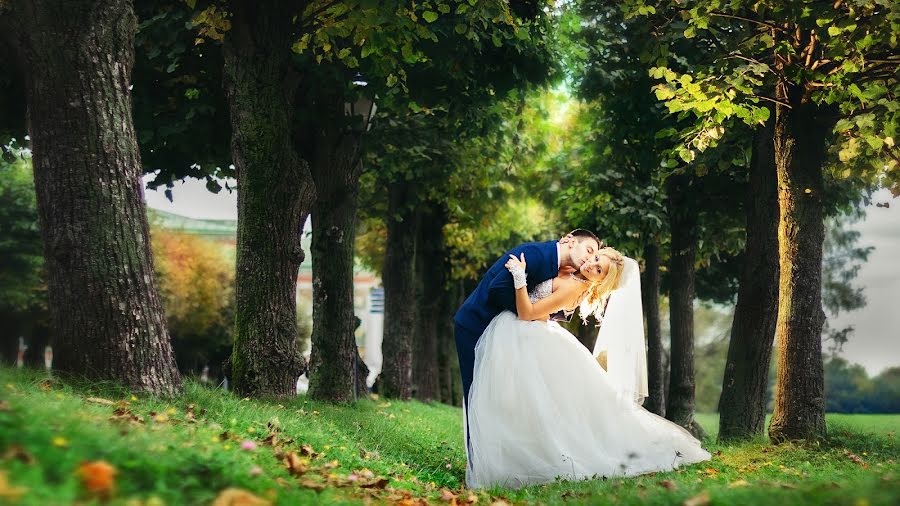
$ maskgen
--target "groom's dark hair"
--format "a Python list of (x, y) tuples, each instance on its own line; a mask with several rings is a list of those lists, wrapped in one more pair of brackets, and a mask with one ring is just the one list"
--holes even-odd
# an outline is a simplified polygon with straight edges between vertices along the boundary
[(566, 235), (571, 235), (580, 241), (584, 239), (590, 238), (595, 240), (598, 244), (600, 248), (604, 248), (604, 243), (592, 232), (588, 230), (584, 229), (574, 229)]

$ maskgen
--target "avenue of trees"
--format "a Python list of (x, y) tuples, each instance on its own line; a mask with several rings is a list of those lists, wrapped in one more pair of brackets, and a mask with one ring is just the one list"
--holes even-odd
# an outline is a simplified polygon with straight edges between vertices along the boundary
[[(118, 0), (58, 2), (0, 0), (0, 122), (4, 231), (0, 246), (4, 272), (21, 272), (13, 283), (0, 278), (6, 313), (54, 338), (55, 368), (64, 374), (121, 383), (137, 390), (177, 396), (184, 372), (214, 361), (242, 397), (294, 396), (297, 376), (307, 372), (311, 399), (350, 403), (365, 393), (365, 372), (354, 338), (353, 268), (356, 261), (381, 275), (385, 291), (384, 364), (377, 388), (385, 397), (461, 404), (451, 316), (496, 256), (520, 241), (554, 239), (573, 228), (589, 228), (642, 265), (650, 391), (645, 407), (701, 435), (694, 411), (718, 408), (723, 441), (763, 435), (767, 411), (775, 410), (767, 432), (774, 442), (825, 437), (825, 411), (882, 412), (897, 408), (897, 369), (872, 377), (823, 350), (823, 341), (839, 348), (853, 330), (826, 327), (825, 315), (864, 306), (864, 296), (851, 282), (868, 252), (845, 227), (881, 186), (900, 196), (900, 150), (897, 146), (900, 7), (891, 2), (629, 0), (624, 2), (452, 1)], [(143, 175), (168, 196), (181, 178), (201, 178), (211, 192), (238, 190), (237, 255), (233, 266), (208, 244), (150, 227), (143, 197)], [(296, 296), (298, 268), (313, 257), (312, 354), (308, 364), (301, 354)], [(730, 332), (724, 338), (698, 347), (696, 299), (734, 308)], [(715, 374), (697, 373), (698, 350), (722, 364)], [(590, 349), (597, 337), (596, 326), (572, 326), (573, 333)], [(300, 247), (307, 217), (313, 225), (310, 252)]]

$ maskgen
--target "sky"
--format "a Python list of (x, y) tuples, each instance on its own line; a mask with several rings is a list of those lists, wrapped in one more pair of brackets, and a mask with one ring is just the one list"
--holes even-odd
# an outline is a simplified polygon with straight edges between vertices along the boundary
[[(842, 355), (851, 362), (863, 365), (869, 374), (874, 376), (890, 366), (900, 366), (900, 198), (894, 199), (886, 189), (875, 194), (872, 205), (868, 207), (866, 219), (853, 225), (861, 234), (858, 246), (875, 246), (868, 262), (862, 266), (857, 279), (858, 286), (864, 287), (868, 305), (860, 310), (841, 314), (831, 320), (831, 325), (837, 329), (853, 324), (855, 332), (844, 346)], [(194, 218), (207, 219), (237, 219), (237, 195), (223, 190), (218, 194), (209, 193), (202, 181), (191, 180), (184, 183), (176, 183), (173, 194), (174, 203), (170, 203), (161, 191), (145, 190), (148, 206)], [(876, 207), (873, 203), (888, 203), (890, 207)]]

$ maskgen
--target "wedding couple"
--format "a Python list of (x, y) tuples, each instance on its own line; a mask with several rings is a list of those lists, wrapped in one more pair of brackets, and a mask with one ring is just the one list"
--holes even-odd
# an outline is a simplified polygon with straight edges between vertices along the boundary
[[(629, 476), (665, 470), (711, 458), (694, 437), (683, 428), (640, 407), (647, 394), (647, 372), (638, 262), (603, 244), (592, 232), (578, 229), (556, 241), (520, 244), (495, 262), (455, 315), (455, 336), (464, 391), (465, 440), (467, 452), (466, 484), (473, 489), (493, 486), (516, 487), (562, 479), (575, 480), (596, 477)], [(584, 320), (592, 313), (601, 324), (593, 354), (555, 320), (570, 318), (576, 307)], [(604, 352), (606, 367), (597, 358)]]

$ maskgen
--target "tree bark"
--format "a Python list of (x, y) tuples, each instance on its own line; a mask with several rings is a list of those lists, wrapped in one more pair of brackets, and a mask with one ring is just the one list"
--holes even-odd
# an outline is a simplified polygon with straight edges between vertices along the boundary
[(778, 196), (773, 143), (774, 114), (764, 128), (757, 130), (754, 137), (750, 173), (750, 185), (746, 201), (746, 238), (740, 283), (719, 404), (720, 419), (718, 440), (722, 441), (747, 439), (763, 435), (766, 415), (768, 374), (778, 310)]
[(774, 144), (780, 215), (778, 233), (780, 267), (779, 300), (776, 334), (779, 350), (774, 414), (769, 426), (769, 436), (775, 442), (790, 440), (823, 438), (825, 434), (824, 374), (821, 347), (821, 332), (825, 317), (821, 301), (822, 255), (824, 235), (823, 210), (823, 178), (822, 174), (827, 138), (834, 124), (833, 117), (809, 101), (802, 89), (788, 89), (785, 85), (777, 87), (777, 98), (793, 105), (790, 109), (779, 104), (776, 109)]
[(33, 157), (35, 184), (46, 266), (55, 355), (55, 370), (91, 379), (118, 381), (131, 388), (158, 394), (176, 394), (181, 388), (154, 273), (142, 183), (142, 166), (133, 125), (130, 93), (136, 20), (131, 2), (123, 0), (95, 2), (14, 1), (0, 8), (0, 36), (9, 36), (24, 71), (29, 132)]
[(684, 427), (697, 437), (703, 436), (703, 430), (693, 419), (695, 400), (693, 302), (695, 293), (694, 282), (695, 269), (694, 265), (698, 242), (698, 220), (696, 208), (689, 196), (691, 191), (686, 176), (674, 175), (668, 179), (668, 212), (671, 232), (670, 277), (670, 319), (671, 335), (670, 382), (666, 410), (666, 418)]
[(294, 396), (297, 378), (306, 368), (297, 343), (296, 314), (296, 284), (298, 269), (304, 258), (300, 243), (303, 226), (315, 200), (315, 190), (308, 165), (294, 150), (291, 136), (297, 79), (291, 73), (292, 15), (295, 2), (275, 1), (262, 6), (250, 1), (231, 1), (232, 25), (224, 44), (224, 78), (232, 125), (232, 155), (239, 189), (236, 264), (236, 327), (232, 361), (233, 387), (240, 396)]
[(406, 181), (391, 182), (388, 188), (387, 239), (384, 267), (382, 273), (385, 292), (385, 309), (383, 347), (384, 363), (382, 371), (383, 396), (401, 399), (411, 399), (411, 384), (412, 346), (416, 311), (415, 280), (416, 237), (418, 225), (417, 213), (409, 208), (408, 203), (414, 190), (413, 186)]
[(664, 375), (662, 360), (662, 352), (661, 324), (659, 308), (660, 272), (660, 259), (659, 246), (655, 243), (645, 245), (643, 252), (645, 263), (645, 269), (641, 283), (642, 289), (642, 302), (646, 322), (648, 355), (647, 359), (648, 375), (648, 395), (643, 404), (644, 408), (660, 416), (665, 416)]
[(313, 310), (312, 351), (310, 361), (310, 398), (339, 402), (348, 402), (356, 399), (360, 380), (365, 387), (365, 374), (361, 379), (357, 375), (361, 361), (356, 343), (353, 286), (354, 252), (358, 199), (358, 180), (361, 173), (360, 152), (360, 137), (348, 129), (343, 120), (344, 98), (336, 94), (332, 96), (322, 96), (317, 110), (316, 153), (312, 166), (317, 195), (312, 215), (313, 291)]
[(419, 292), (417, 310), (415, 344), (413, 359), (412, 374), (416, 398), (423, 401), (440, 400), (439, 383), (439, 333), (445, 308), (443, 303), (446, 299), (446, 278), (445, 274), (450, 267), (446, 259), (443, 243), (443, 227), (446, 221), (446, 215), (439, 205), (429, 205), (423, 212), (419, 228), (416, 260)]

